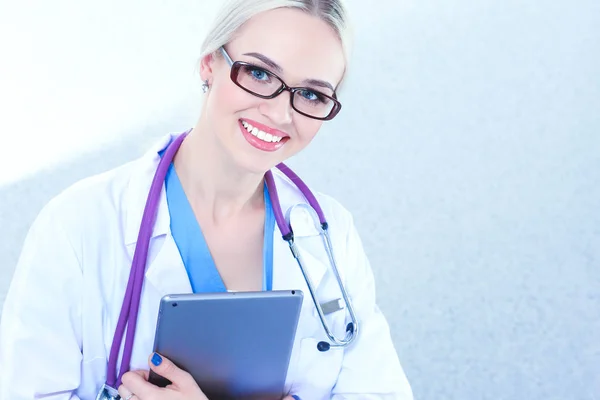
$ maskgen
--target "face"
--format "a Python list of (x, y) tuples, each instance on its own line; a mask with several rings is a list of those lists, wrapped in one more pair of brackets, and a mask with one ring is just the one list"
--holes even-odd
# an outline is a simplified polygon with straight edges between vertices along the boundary
[[(205, 57), (201, 65), (201, 79), (209, 81), (210, 88), (205, 102), (204, 117), (209, 128), (220, 146), (239, 167), (254, 173), (263, 173), (278, 163), (294, 155), (309, 144), (324, 122), (301, 114), (292, 108), (290, 100), (291, 93), (286, 90), (273, 99), (264, 99), (247, 92), (235, 84), (230, 77), (231, 67), (219, 52), (215, 55)], [(327, 85), (336, 88), (343, 76), (345, 67), (343, 50), (340, 40), (332, 29), (322, 20), (296, 9), (282, 8), (258, 14), (241, 27), (234, 40), (224, 46), (232, 60), (246, 62), (275, 74), (289, 87), (307, 87), (328, 95), (334, 93)], [(304, 106), (308, 110), (310, 101), (316, 98), (313, 92), (303, 91), (295, 95), (294, 104), (299, 108), (301, 101), (306, 102)], [(250, 79), (264, 80), (269, 77), (259, 70), (248, 69), (240, 72)]]

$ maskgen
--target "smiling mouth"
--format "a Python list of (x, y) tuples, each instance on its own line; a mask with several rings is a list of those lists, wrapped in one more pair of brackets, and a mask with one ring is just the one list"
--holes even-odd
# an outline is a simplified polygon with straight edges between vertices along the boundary
[(243, 120), (241, 120), (242, 126), (251, 134), (257, 138), (267, 143), (278, 143), (282, 141), (285, 137), (276, 136), (265, 132)]

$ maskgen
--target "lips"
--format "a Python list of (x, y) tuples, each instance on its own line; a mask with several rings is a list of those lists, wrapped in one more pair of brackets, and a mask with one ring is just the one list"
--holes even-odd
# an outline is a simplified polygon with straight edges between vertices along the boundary
[(289, 135), (282, 131), (271, 128), (267, 126), (251, 120), (244, 119), (237, 122), (243, 135), (248, 142), (254, 147), (260, 150), (267, 151), (275, 151), (282, 147), (289, 139)]
[(289, 137), (289, 135), (285, 132), (268, 126), (260, 123), (251, 119), (243, 118), (242, 121), (246, 123), (251, 125), (252, 127), (256, 127), (257, 129), (269, 134), (273, 136), (282, 137), (282, 138)]
[(254, 136), (268, 143), (271, 142), (275, 143), (281, 141), (284, 137), (273, 135), (262, 130), (250, 124), (245, 121), (241, 121), (242, 124), (247, 131)]

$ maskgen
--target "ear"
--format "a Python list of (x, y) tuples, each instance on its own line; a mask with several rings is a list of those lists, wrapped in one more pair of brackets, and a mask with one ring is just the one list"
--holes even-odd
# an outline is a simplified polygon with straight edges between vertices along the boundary
[(212, 82), (213, 72), (213, 67), (215, 59), (212, 53), (203, 57), (200, 61), (200, 76), (203, 81), (207, 81)]

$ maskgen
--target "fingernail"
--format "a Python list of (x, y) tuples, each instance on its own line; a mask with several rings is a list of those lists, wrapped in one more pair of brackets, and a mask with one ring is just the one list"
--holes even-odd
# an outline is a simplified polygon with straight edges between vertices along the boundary
[(162, 358), (158, 353), (154, 353), (152, 357), (151, 361), (155, 366), (159, 366), (162, 362)]
[(296, 400), (301, 400), (299, 396), (295, 395), (292, 395), (292, 397)]

